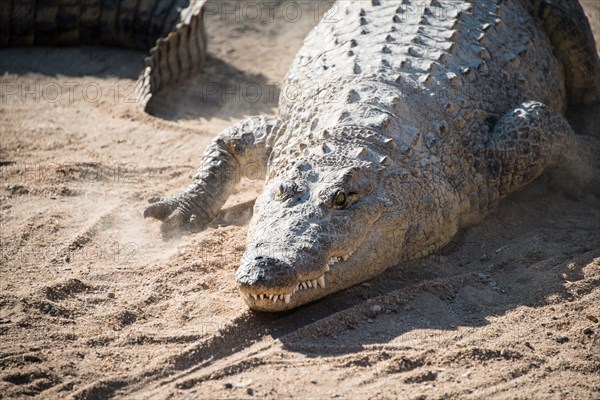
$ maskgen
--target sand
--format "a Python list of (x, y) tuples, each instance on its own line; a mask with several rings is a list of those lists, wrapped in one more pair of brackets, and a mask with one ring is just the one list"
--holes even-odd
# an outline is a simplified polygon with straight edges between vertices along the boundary
[[(131, 99), (133, 86), (144, 52), (109, 48), (17, 48), (0, 50), (0, 120), (0, 184), (0, 397), (79, 398), (415, 398), (507, 398), (600, 399), (600, 200), (591, 194), (574, 199), (549, 186), (546, 174), (526, 189), (504, 200), (492, 216), (464, 233), (437, 254), (392, 268), (373, 280), (287, 313), (265, 314), (250, 312), (236, 290), (234, 274), (245, 246), (245, 234), (261, 181), (243, 181), (218, 218), (203, 232), (164, 242), (157, 221), (143, 220), (140, 213), (151, 195), (175, 195), (188, 184), (204, 148), (222, 129), (248, 115), (276, 113), (279, 84), (304, 37), (325, 10), (326, 1), (304, 3), (300, 19), (290, 2), (274, 9), (274, 21), (253, 22), (256, 12), (248, 8), (223, 16), (211, 11), (207, 21), (211, 55), (204, 73), (155, 96), (150, 115), (143, 113)], [(600, 3), (589, 1), (585, 6), (597, 23)], [(596, 130), (596, 115), (575, 116)]]

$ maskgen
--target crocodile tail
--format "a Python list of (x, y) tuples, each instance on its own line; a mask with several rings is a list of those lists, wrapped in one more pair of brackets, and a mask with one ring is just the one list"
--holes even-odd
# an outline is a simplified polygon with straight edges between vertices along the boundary
[(206, 38), (203, 21), (203, 7), (206, 0), (0, 0), (0, 46), (20, 46), (43, 45), (57, 46), (81, 44), (119, 46), (142, 49), (150, 49), (145, 65), (137, 84), (137, 94), (140, 105), (145, 108), (152, 94), (165, 85), (187, 77), (201, 68), (206, 55)]
[(188, 7), (180, 11), (172, 7), (167, 18), (168, 22), (176, 27), (172, 30), (163, 28), (161, 35), (149, 52), (149, 56), (145, 58), (145, 66), (137, 82), (136, 93), (140, 106), (145, 109), (153, 93), (170, 83), (182, 80), (199, 71), (204, 63), (207, 46), (204, 25), (204, 0), (191, 3)]
[(555, 50), (555, 53), (563, 65), (565, 72), (565, 79), (569, 106), (582, 106), (600, 102), (600, 59), (597, 52), (594, 37), (588, 20), (581, 6), (577, 0), (530, 0), (535, 14), (541, 22)]

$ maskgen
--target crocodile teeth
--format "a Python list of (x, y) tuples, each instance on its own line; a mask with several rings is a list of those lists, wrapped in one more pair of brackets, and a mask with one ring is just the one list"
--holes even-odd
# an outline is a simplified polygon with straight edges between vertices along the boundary
[(325, 288), (325, 282), (324, 275), (323, 275), (317, 279), (317, 282), (321, 288)]
[(326, 271), (330, 271), (330, 267), (328, 263), (326, 266)]
[(306, 290), (310, 288), (318, 289), (319, 288), (326, 288), (325, 279), (325, 272), (321, 276), (316, 279), (299, 282), (297, 286), (290, 292), (285, 294), (264, 294), (266, 293), (258, 294), (242, 294), (248, 299), (250, 299), (250, 295), (255, 301), (262, 300), (272, 300), (274, 304), (279, 300), (283, 301), (287, 304), (289, 304), (293, 295), (297, 292), (301, 290)]
[(347, 261), (352, 254), (353, 254), (355, 250), (352, 250), (351, 252), (347, 254), (340, 257), (331, 257), (326, 264), (326, 271), (329, 271), (331, 266), (336, 263), (342, 261)]
[(329, 259), (326, 265), (327, 269), (328, 271), (329, 269), (329, 267), (338, 262), (342, 261), (342, 258), (340, 257), (333, 257)]

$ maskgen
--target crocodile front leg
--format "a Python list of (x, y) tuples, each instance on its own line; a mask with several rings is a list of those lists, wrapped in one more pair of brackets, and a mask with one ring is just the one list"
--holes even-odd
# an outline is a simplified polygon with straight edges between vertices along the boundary
[(481, 152), (480, 165), (485, 168), (483, 172), (489, 181), (489, 187), (497, 189), (497, 194), (501, 198), (529, 183), (542, 174), (546, 168), (558, 164), (572, 148), (574, 134), (567, 120), (558, 112), (539, 102), (530, 101), (522, 103), (505, 114), (495, 126)]
[(197, 172), (188, 188), (173, 198), (163, 199), (153, 203), (144, 210), (144, 218), (150, 217), (163, 221), (161, 228), (164, 237), (168, 237), (179, 231), (198, 231), (204, 229), (216, 216), (242, 177), (258, 178), (256, 171), (264, 171), (275, 138), (282, 129), (282, 125), (276, 117), (251, 117), (223, 131), (206, 149), (202, 158)]
[(474, 146), (473, 153), (475, 157), (474, 166), (481, 180), (477, 179), (472, 185), (473, 189), (469, 194), (464, 213), (461, 217), (461, 226), (466, 227), (479, 222), (493, 209), (497, 206), (499, 200), (510, 193), (515, 191), (537, 178), (546, 168), (558, 164), (572, 148), (574, 135), (570, 126), (566, 120), (560, 113), (541, 103), (530, 101), (521, 104), (507, 112), (495, 125), (490, 134), (481, 134), (481, 141)]

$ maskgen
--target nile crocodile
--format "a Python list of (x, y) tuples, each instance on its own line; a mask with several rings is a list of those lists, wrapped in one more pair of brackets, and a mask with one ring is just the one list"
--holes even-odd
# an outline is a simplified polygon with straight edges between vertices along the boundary
[(17, 46), (46, 45), (50, 46), (79, 45), (100, 45), (119, 46), (149, 50), (149, 55), (145, 59), (145, 65), (139, 77), (134, 93), (138, 104), (145, 109), (153, 93), (166, 85), (186, 78), (201, 69), (206, 56), (206, 36), (204, 30), (204, 5), (206, 0), (46, 0), (42, 1), (28, 0), (1, 0), (0, 5), (0, 46)]
[(201, 230), (214, 219), (240, 179), (262, 169), (267, 173), (264, 189), (256, 201), (247, 239), (247, 247), (236, 275), (241, 294), (251, 309), (281, 312), (369, 279), (402, 260), (425, 256), (447, 244), (460, 229), (482, 220), (502, 198), (537, 178), (547, 168), (560, 162), (576, 139), (563, 113), (568, 105), (598, 102), (599, 60), (588, 21), (577, 1), (495, 1), (431, 0), (425, 1), (373, 0), (365, 1), (337, 1), (335, 19), (322, 20), (306, 38), (283, 83), (279, 114), (275, 117), (260, 116), (248, 118), (225, 130), (208, 146), (190, 186), (179, 195), (149, 204), (143, 215), (163, 221), (161, 229), (166, 236), (180, 230)]
[[(532, 181), (548, 167), (559, 164), (577, 141), (563, 114), (567, 106), (599, 102), (599, 61), (590, 27), (579, 4), (573, 0), (426, 0), (362, 0), (337, 2), (329, 18), (322, 20), (306, 39), (284, 81), (278, 116), (258, 116), (245, 119), (221, 133), (207, 148), (191, 185), (178, 196), (155, 201), (144, 210), (144, 216), (160, 219), (165, 237), (182, 230), (200, 231), (214, 219), (240, 179), (265, 170), (266, 184), (255, 204), (244, 255), (236, 275), (242, 296), (252, 310), (278, 311), (292, 308), (369, 279), (400, 261), (425, 256), (447, 244), (459, 230), (483, 219), (503, 197)], [(83, 28), (88, 25), (80, 8), (59, 11), (57, 24), (38, 11), (26, 24), (6, 25), (5, 16), (22, 17), (13, 7), (30, 3), (15, 0), (0, 3), (2, 45), (28, 38), (26, 44), (35, 44), (50, 30), (62, 44), (64, 35), (79, 26), (78, 34), (67, 35), (67, 42), (89, 42)], [(163, 32), (168, 32), (181, 17), (177, 9), (164, 10), (165, 0), (120, 1), (103, 1), (109, 5), (107, 36), (107, 43), (130, 44), (137, 25), (149, 19), (146, 11), (137, 13), (134, 22), (119, 19), (136, 3), (138, 10), (157, 3), (151, 15), (168, 15)], [(161, 44), (165, 56), (146, 69), (146, 82), (153, 68), (162, 69), (160, 82), (175, 77), (186, 63), (169, 55), (183, 56), (190, 42), (189, 15), (195, 16), (196, 61), (204, 54), (199, 14), (202, 2), (192, 2), (191, 12)], [(73, 4), (98, 4), (100, 0), (81, 1)], [(187, 32), (182, 40), (180, 28)], [(80, 15), (81, 23), (72, 22)]]

